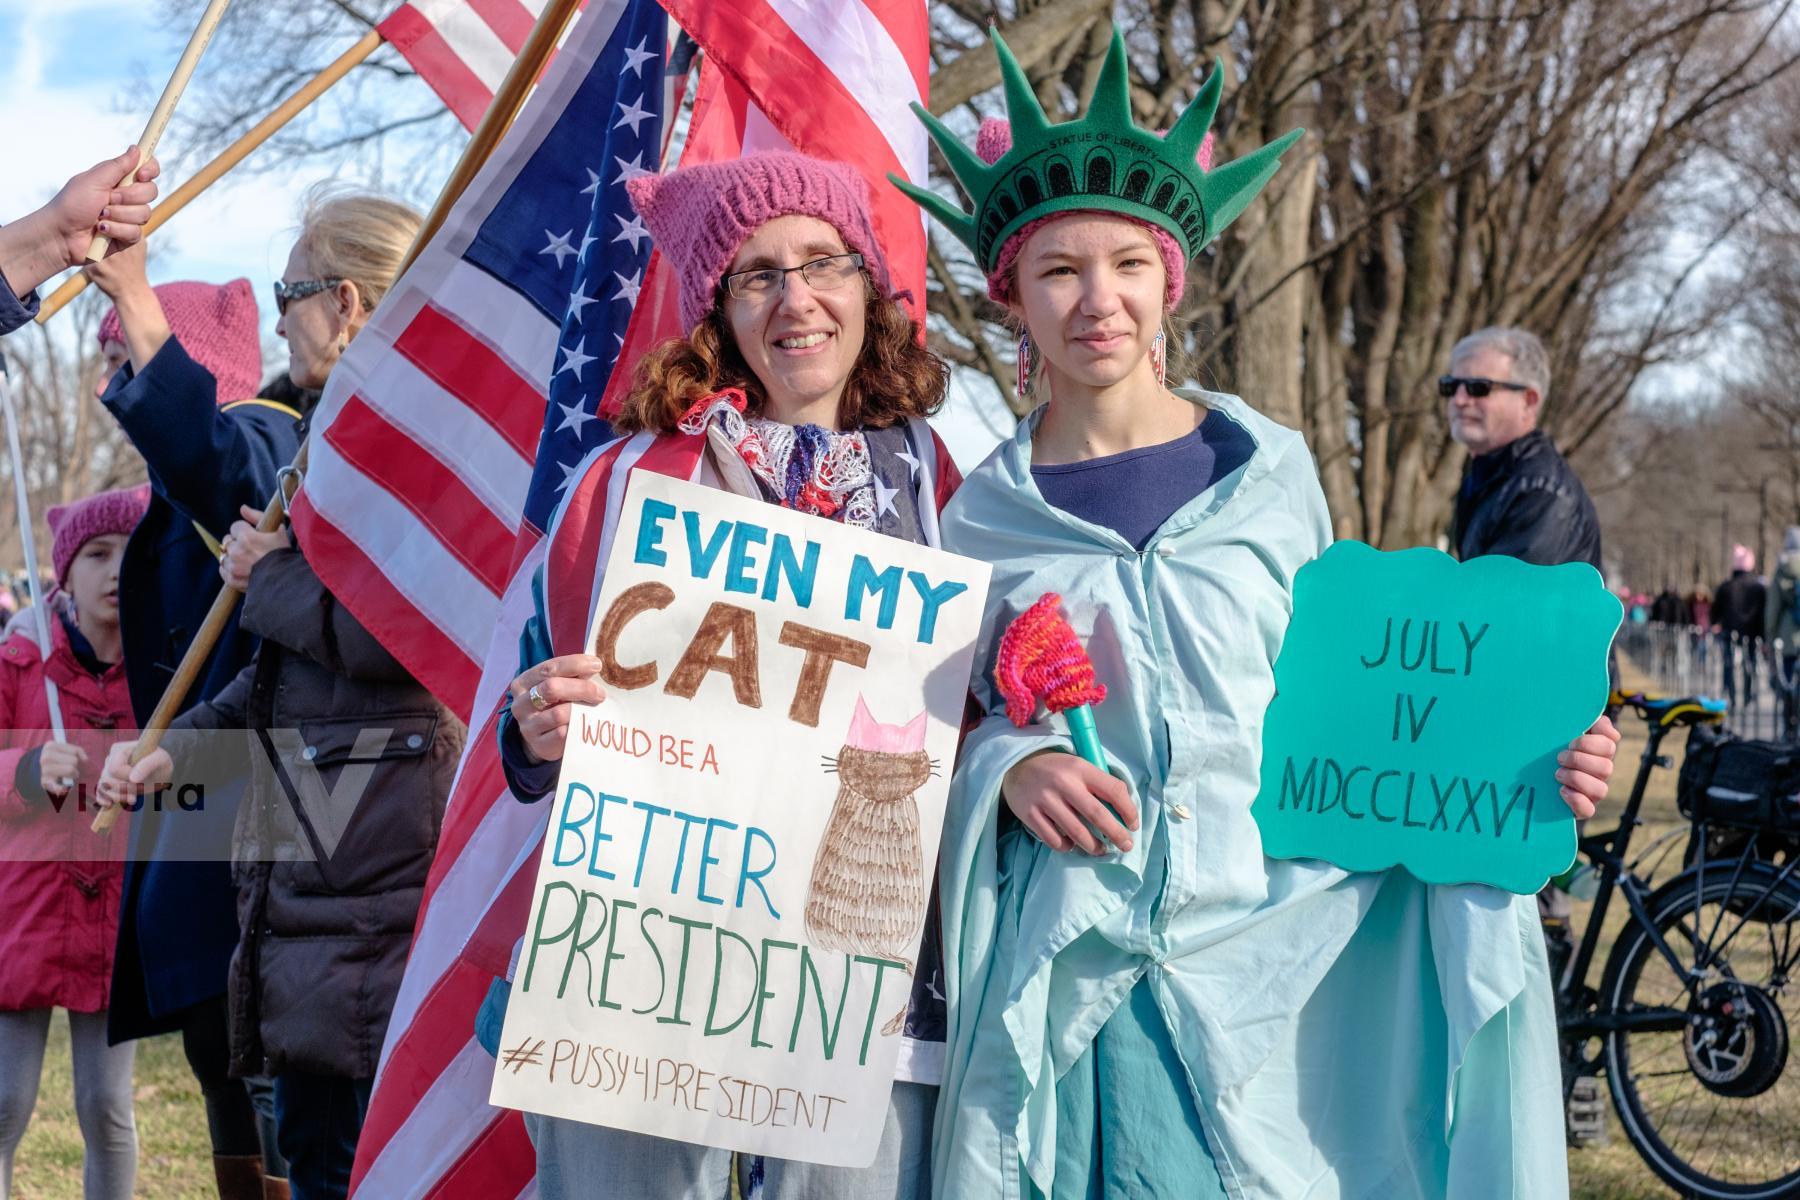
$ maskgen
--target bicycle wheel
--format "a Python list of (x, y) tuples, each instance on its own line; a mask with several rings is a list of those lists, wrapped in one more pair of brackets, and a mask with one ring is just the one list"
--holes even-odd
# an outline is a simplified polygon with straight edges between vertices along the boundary
[[(1800, 965), (1800, 881), (1790, 878), (1764, 898), (1775, 873), (1757, 866), (1734, 881), (1728, 868), (1707, 876), (1703, 889), (1694, 880), (1651, 898), (1651, 922), (1681, 964), (1679, 972), (1658, 952), (1645, 927), (1634, 921), (1623, 931), (1608, 960), (1600, 991), (1606, 1010), (1646, 1019), (1641, 1026), (1608, 1034), (1604, 1049), (1606, 1072), (1624, 1133), (1655, 1173), (1683, 1195), (1728, 1200), (1793, 1200), (1800, 1197), (1800, 1071), (1788, 1071), (1789, 1032), (1800, 1007), (1795, 971)], [(1658, 1011), (1671, 1020), (1655, 1024)]]

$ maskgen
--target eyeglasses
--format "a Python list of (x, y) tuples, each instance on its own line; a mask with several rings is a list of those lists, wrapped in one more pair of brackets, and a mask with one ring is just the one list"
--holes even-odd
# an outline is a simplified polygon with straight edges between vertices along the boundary
[(1438, 389), (1441, 397), (1448, 399), (1455, 395), (1459, 387), (1465, 389), (1470, 397), (1478, 399), (1486, 397), (1495, 388), (1513, 391), (1528, 391), (1530, 386), (1515, 382), (1494, 380), (1478, 377), (1463, 377), (1447, 375), (1439, 378)]
[(291, 284), (276, 280), (273, 285), (274, 300), (278, 315), (284, 315), (290, 302), (303, 299), (335, 287), (344, 281), (340, 278), (321, 279), (300, 281)]
[(860, 274), (865, 262), (861, 253), (850, 252), (817, 259), (794, 267), (780, 268), (762, 268), (725, 275), (722, 282), (729, 295), (735, 298), (764, 298), (782, 292), (788, 274), (798, 272), (809, 287), (818, 290), (833, 290), (841, 287)]

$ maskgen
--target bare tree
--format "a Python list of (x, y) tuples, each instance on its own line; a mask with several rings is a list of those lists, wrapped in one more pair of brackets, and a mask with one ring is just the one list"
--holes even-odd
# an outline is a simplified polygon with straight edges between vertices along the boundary
[(5, 345), (14, 404), (19, 421), (23, 464), (7, 460), (0, 476), (0, 567), (13, 572), (23, 567), (12, 473), (24, 467), (39, 554), (47, 554), (49, 533), (43, 519), (49, 507), (102, 491), (144, 481), (145, 466), (119, 427), (94, 396), (105, 366), (94, 334), (110, 304), (96, 289), (82, 295), (58, 321), (59, 329), (35, 325), (8, 338)]
[[(182, 144), (197, 156), (210, 157), (236, 138), (376, 26), (394, 7), (390, 0), (260, 0), (228, 9), (203, 66), (175, 118)], [(262, 172), (302, 164), (336, 170), (353, 161), (367, 178), (410, 193), (445, 177), (468, 135), (458, 121), (397, 51), (385, 43), (238, 169)], [(191, 31), (206, 0), (160, 0), (170, 32)]]
[[(1127, 0), (1113, 13), (1129, 27), (1139, 122), (1165, 124), (1215, 56), (1225, 63), (1228, 93), (1220, 112), (1221, 158), (1233, 158), (1299, 125), (1309, 130), (1274, 183), (1201, 261), (1180, 314), (1198, 378), (1239, 393), (1273, 417), (1307, 432), (1339, 533), (1393, 547), (1435, 540), (1463, 466), (1432, 385), (1457, 337), (1487, 323), (1534, 327), (1551, 344), (1556, 380), (1546, 411), (1547, 429), (1569, 450), (1580, 450), (1621, 408), (1645, 369), (1689, 352), (1722, 322), (1729, 306), (1689, 285), (1698, 264), (1756, 209), (1758, 189), (1712, 194), (1706, 181), (1729, 170), (1735, 122), (1798, 61), (1776, 38), (1790, 7), (1784, 0), (1592, 0), (1545, 6), (1486, 0)], [(947, 74), (977, 48), (983, 21), (1032, 32), (1019, 56), (1049, 109), (1068, 112), (1091, 84), (1109, 6), (1075, 0), (944, 4), (937, 9), (938, 56)], [(984, 370), (1010, 395), (1011, 340), (968, 258), (941, 240), (932, 264), (933, 345), (954, 362)], [(971, 92), (964, 128), (996, 105)], [(960, 101), (969, 83), (938, 99)]]
[(1771, 440), (1761, 419), (1736, 399), (1700, 398), (1635, 404), (1609, 423), (1607, 438), (1592, 442), (1575, 460), (1592, 493), (1602, 521), (1609, 572), (1618, 583), (1652, 593), (1663, 587), (1710, 590), (1729, 573), (1731, 547), (1740, 543), (1752, 549), (1762, 563), (1779, 547), (1782, 527), (1794, 519), (1795, 510), (1784, 489), (1794, 460)]
[[(981, 118), (1002, 112), (986, 27), (1000, 27), (1050, 114), (1073, 115), (1092, 88), (1114, 19), (1127, 31), (1137, 120), (1166, 127), (1216, 60), (1227, 74), (1217, 158), (1231, 159), (1297, 126), (1308, 130), (1269, 189), (1195, 265), (1177, 323), (1191, 377), (1240, 394), (1274, 418), (1304, 431), (1315, 454), (1338, 534), (1392, 547), (1437, 540), (1465, 459), (1450, 437), (1433, 383), (1458, 337), (1487, 323), (1525, 324), (1550, 343), (1555, 374), (1544, 423), (1563, 449), (1578, 454), (1603, 438), (1648, 370), (1690, 357), (1738, 320), (1742, 295), (1701, 283), (1721, 246), (1772, 234), (1758, 216), (1767, 199), (1800, 192), (1796, 155), (1768, 144), (1757, 115), (1792, 100), (1796, 46), (1787, 25), (1793, 0), (1170, 0), (938, 0), (932, 6), (932, 109), (970, 138)], [(205, 102), (184, 107), (200, 145), (216, 148), (371, 27), (380, 13), (359, 0), (269, 0), (233, 10), (214, 54), (233, 69), (205, 73)], [(384, 48), (258, 161), (260, 165), (362, 156), (409, 178), (436, 175), (461, 132), (401, 58)], [(1014, 334), (964, 249), (934, 230), (929, 261), (929, 341), (953, 365), (986, 376), (1013, 404)], [(190, 25), (201, 0), (164, 0), (173, 26)], [(936, 160), (939, 187), (955, 187)]]

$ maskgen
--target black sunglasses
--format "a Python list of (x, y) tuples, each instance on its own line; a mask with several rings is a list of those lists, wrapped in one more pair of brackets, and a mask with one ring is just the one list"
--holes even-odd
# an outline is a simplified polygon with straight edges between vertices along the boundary
[(300, 281), (290, 284), (278, 280), (273, 283), (274, 300), (278, 315), (284, 315), (290, 302), (303, 299), (335, 287), (344, 281), (340, 278), (321, 279)]
[(1494, 380), (1478, 377), (1464, 377), (1445, 375), (1438, 379), (1438, 389), (1441, 397), (1448, 399), (1455, 395), (1459, 387), (1465, 389), (1470, 397), (1479, 399), (1487, 396), (1495, 388), (1514, 391), (1529, 391), (1528, 385), (1514, 382)]

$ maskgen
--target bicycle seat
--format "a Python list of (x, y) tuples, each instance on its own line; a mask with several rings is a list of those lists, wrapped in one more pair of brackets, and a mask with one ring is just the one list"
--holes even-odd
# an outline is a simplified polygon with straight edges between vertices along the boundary
[(1611, 695), (1611, 705), (1618, 707), (1629, 707), (1645, 720), (1666, 727), (1721, 723), (1727, 717), (1728, 707), (1724, 701), (1700, 696), (1654, 697), (1641, 693), (1627, 693), (1616, 691)]

